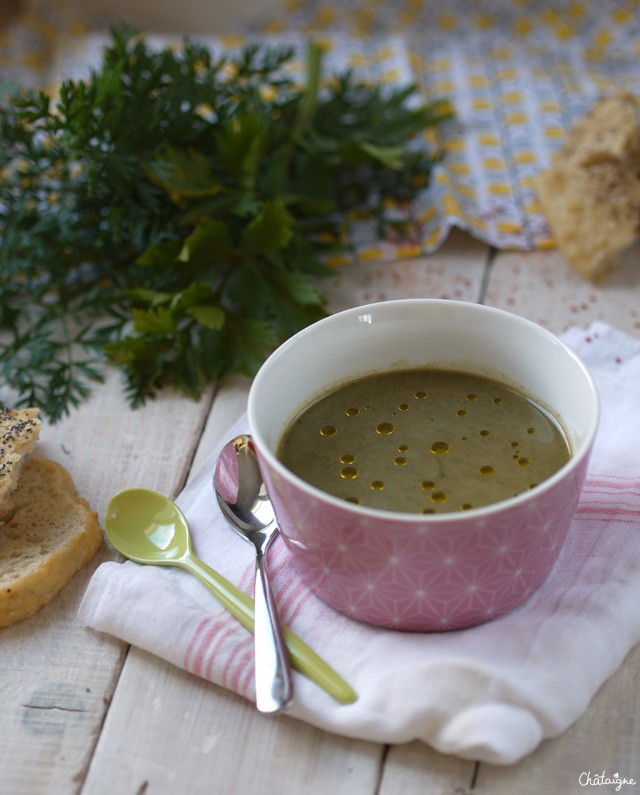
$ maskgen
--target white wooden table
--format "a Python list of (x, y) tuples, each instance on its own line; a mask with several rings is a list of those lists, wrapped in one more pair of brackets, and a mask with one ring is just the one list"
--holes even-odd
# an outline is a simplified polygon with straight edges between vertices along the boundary
[[(562, 736), (543, 743), (537, 751), (515, 766), (502, 768), (440, 755), (421, 743), (389, 747), (328, 734), (285, 716), (263, 717), (248, 702), (133, 647), (81, 627), (75, 613), (92, 572), (101, 561), (118, 558), (106, 541), (97, 556), (49, 605), (31, 619), (0, 631), (0, 795), (252, 795), (412, 795), (478, 793), (514, 795), (588, 792), (578, 779), (583, 771), (616, 773), (640, 781), (640, 647), (635, 648), (615, 675), (602, 688), (583, 717)], [(325, 287), (333, 311), (353, 305), (400, 297), (443, 297), (480, 302), (509, 309), (559, 332), (572, 325), (585, 326), (596, 317), (640, 337), (640, 247), (630, 252), (622, 269), (603, 287), (590, 286), (569, 270), (557, 252), (497, 253), (456, 231), (436, 254), (418, 259), (388, 264), (367, 263), (342, 270)], [(229, 381), (196, 403), (169, 392), (135, 412), (127, 407), (116, 372), (85, 406), (57, 426), (43, 428), (39, 452), (62, 463), (71, 473), (80, 492), (102, 516), (112, 493), (137, 484), (175, 496), (244, 408), (249, 384), (242, 377)], [(623, 787), (627, 795), (633, 795), (635, 787)], [(598, 795), (614, 788), (600, 787)]]

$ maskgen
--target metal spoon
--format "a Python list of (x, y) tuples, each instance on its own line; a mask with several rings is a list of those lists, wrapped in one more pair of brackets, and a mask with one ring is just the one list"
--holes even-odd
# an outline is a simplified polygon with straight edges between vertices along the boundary
[[(107, 505), (104, 524), (106, 534), (113, 547), (124, 556), (138, 563), (181, 567), (193, 574), (244, 627), (253, 633), (254, 623), (254, 604), (251, 598), (198, 558), (192, 548), (187, 520), (178, 506), (162, 494), (143, 488), (130, 488), (117, 493)], [(348, 705), (357, 699), (357, 695), (346, 681), (293, 632), (285, 626), (284, 635), (293, 666), (339, 702)]]
[(213, 486), (221, 511), (234, 530), (255, 547), (256, 557), (255, 582), (255, 622), (254, 626), (256, 703), (259, 711), (270, 713), (282, 711), (291, 703), (293, 696), (293, 682), (287, 653), (268, 576), (265, 557), (268, 547), (278, 531), (272, 506), (265, 489), (251, 438), (247, 435), (240, 435), (228, 443), (219, 458), (213, 478)]

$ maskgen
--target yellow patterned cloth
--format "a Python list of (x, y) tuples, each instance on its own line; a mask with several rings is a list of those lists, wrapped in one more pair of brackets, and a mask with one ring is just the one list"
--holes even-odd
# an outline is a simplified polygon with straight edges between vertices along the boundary
[[(438, 130), (438, 140), (429, 138), (424, 145), (444, 147), (446, 157), (436, 170), (433, 182), (408, 211), (416, 231), (410, 239), (378, 242), (365, 219), (354, 228), (354, 242), (360, 259), (385, 259), (436, 250), (453, 226), (463, 228), (484, 242), (497, 248), (530, 249), (554, 246), (548, 224), (539, 209), (532, 182), (560, 145), (568, 129), (602, 96), (624, 90), (640, 98), (640, 0), (563, 1), (551, 3), (534, 0), (450, 0), (446, 3), (426, 0), (283, 0), (281, 12), (269, 18), (260, 15), (258, 1), (255, 23), (233, 38), (207, 37), (212, 50), (229, 49), (253, 40), (294, 46), (301, 55), (291, 66), (302, 75), (306, 42), (310, 35), (325, 45), (327, 74), (349, 67), (363, 80), (399, 85), (416, 83), (425, 99), (450, 98), (456, 119)], [(31, 25), (43, 41), (50, 41), (57, 30), (72, 27), (72, 33), (49, 66), (47, 80), (86, 74), (88, 66), (98, 64), (105, 37), (82, 33), (83, 17), (65, 10), (54, 19), (31, 18)], [(38, 66), (35, 42), (19, 53), (31, 53), (31, 64), (21, 63), (23, 73)], [(0, 69), (17, 55), (4, 41)], [(388, 212), (404, 218), (406, 210), (390, 207)], [(158, 45), (170, 40), (157, 37)]]

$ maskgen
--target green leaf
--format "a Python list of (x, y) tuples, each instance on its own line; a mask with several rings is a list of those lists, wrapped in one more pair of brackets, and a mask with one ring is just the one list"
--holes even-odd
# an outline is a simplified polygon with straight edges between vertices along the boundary
[(244, 192), (238, 195), (234, 204), (230, 208), (230, 210), (233, 215), (243, 219), (249, 217), (257, 215), (260, 211), (261, 203), (260, 199), (254, 194), (248, 192)]
[(175, 262), (180, 252), (181, 248), (180, 240), (168, 240), (152, 245), (136, 258), (136, 264), (147, 267), (160, 267), (169, 265)]
[(268, 271), (264, 273), (263, 280), (262, 297), (282, 339), (287, 338), (301, 329), (325, 316), (325, 301), (311, 277), (298, 271), (290, 271), (281, 266), (275, 266)]
[(219, 306), (207, 305), (196, 305), (188, 308), (187, 313), (199, 323), (209, 329), (220, 330), (224, 325), (226, 316), (224, 311)]
[(278, 338), (268, 322), (251, 320), (236, 316), (229, 316), (220, 335), (220, 345), (218, 349), (218, 354), (223, 363), (222, 375), (235, 373), (249, 375), (255, 374), (268, 354), (278, 343)]
[(292, 234), (291, 217), (280, 200), (274, 200), (263, 204), (257, 216), (244, 228), (241, 238), (241, 249), (243, 254), (253, 256), (263, 255), (271, 251), (282, 248), (288, 244)]
[(173, 299), (173, 294), (169, 292), (164, 292), (142, 287), (128, 289), (127, 295), (135, 302), (140, 302), (148, 304), (153, 307), (168, 303)]
[(221, 191), (223, 186), (214, 171), (209, 158), (194, 148), (181, 149), (173, 146), (166, 146), (158, 156), (146, 164), (146, 170), (149, 177), (153, 182), (166, 190), (172, 197), (179, 198), (183, 197), (194, 198), (214, 195)]
[(293, 302), (302, 306), (311, 305), (322, 306), (324, 301), (317, 284), (317, 283), (304, 273), (279, 270), (274, 270), (270, 272), (269, 278), (282, 294), (286, 294)]
[(174, 318), (172, 310), (161, 306), (157, 306), (147, 310), (134, 309), (132, 312), (134, 323), (134, 327), (137, 332), (150, 334), (154, 336), (162, 336), (170, 334), (174, 332), (175, 328)]
[(359, 148), (373, 159), (390, 169), (395, 170), (399, 169), (404, 165), (405, 153), (403, 148), (399, 146), (379, 146), (370, 142), (363, 141), (358, 143)]
[(227, 224), (218, 220), (209, 220), (203, 219), (198, 224), (193, 232), (186, 238), (178, 256), (181, 262), (188, 262), (197, 254), (204, 254), (215, 260), (224, 259), (234, 254), (231, 235)]
[(131, 405), (135, 407), (142, 405), (148, 397), (154, 396), (165, 372), (173, 350), (173, 342), (169, 339), (160, 342), (155, 339), (129, 335), (123, 339), (105, 345), (105, 353), (109, 361), (120, 366), (125, 373), (127, 385), (126, 389)]
[(200, 282), (191, 282), (184, 289), (173, 296), (172, 307), (176, 309), (184, 310), (203, 302), (211, 299), (213, 294), (210, 286)]
[(225, 167), (236, 180), (244, 184), (251, 184), (255, 178), (259, 164), (264, 152), (266, 132), (264, 119), (255, 113), (244, 112), (234, 116), (231, 122), (217, 138), (217, 147), (220, 158)]

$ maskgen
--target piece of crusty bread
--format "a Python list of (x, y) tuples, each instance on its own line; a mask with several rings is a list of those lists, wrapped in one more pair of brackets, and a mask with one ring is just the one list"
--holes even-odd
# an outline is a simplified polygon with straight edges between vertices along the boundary
[(0, 526), (11, 517), (14, 509), (11, 496), (17, 485), (21, 468), (24, 462), (35, 446), (40, 434), (40, 425), (39, 412), (36, 408), (16, 409), (2, 408), (0, 412)]
[(640, 116), (634, 97), (623, 94), (603, 99), (572, 129), (549, 169), (541, 173), (535, 181), (535, 190), (556, 242), (569, 264), (586, 279), (598, 282), (619, 265), (620, 254), (640, 236)]
[(78, 570), (92, 558), (101, 544), (103, 534), (96, 515), (85, 500), (77, 495), (71, 476), (61, 465), (31, 454), (22, 467), (18, 484), (13, 494), (14, 512), (12, 518), (0, 526), (0, 627), (7, 626), (32, 615), (54, 597)]

